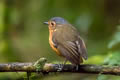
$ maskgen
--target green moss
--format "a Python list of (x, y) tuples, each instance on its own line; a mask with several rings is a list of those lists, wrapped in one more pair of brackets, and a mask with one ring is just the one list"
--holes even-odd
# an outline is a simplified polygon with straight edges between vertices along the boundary
[(34, 65), (36, 69), (36, 71), (41, 71), (43, 69), (45, 62), (46, 64), (47, 59), (45, 58), (41, 58), (35, 62)]

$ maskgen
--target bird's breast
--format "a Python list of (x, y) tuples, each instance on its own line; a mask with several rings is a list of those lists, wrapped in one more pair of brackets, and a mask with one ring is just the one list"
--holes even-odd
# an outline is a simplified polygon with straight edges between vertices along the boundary
[(52, 41), (53, 39), (52, 40), (53, 36), (52, 33), (53, 35), (53, 30), (49, 30), (49, 43), (51, 47), (56, 53), (57, 55), (62, 56), (58, 49), (54, 46), (54, 42)]

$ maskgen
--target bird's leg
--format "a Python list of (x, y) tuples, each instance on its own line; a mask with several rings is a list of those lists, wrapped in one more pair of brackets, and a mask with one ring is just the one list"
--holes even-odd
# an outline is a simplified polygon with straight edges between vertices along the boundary
[(79, 65), (76, 65), (76, 71), (79, 71), (80, 67), (81, 64), (77, 64)]
[(63, 64), (62, 69), (63, 69), (67, 61), (67, 60), (66, 58)]
[(79, 69), (79, 65), (76, 65), (76, 71), (80, 70)]

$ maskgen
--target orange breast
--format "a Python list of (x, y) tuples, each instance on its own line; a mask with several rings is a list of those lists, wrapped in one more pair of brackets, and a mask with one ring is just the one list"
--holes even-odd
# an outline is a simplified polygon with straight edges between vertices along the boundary
[(57, 55), (62, 56), (58, 49), (54, 47), (54, 44), (52, 40), (52, 34), (53, 30), (49, 30), (49, 43), (51, 47), (56, 53)]

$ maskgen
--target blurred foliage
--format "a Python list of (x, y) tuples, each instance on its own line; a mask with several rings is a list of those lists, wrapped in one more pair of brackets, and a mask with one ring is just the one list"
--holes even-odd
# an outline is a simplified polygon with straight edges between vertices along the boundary
[(109, 55), (105, 58), (104, 63), (104, 64), (109, 65), (120, 65), (120, 52), (119, 51), (117, 52), (109, 52)]
[(99, 74), (99, 78), (98, 76), (96, 80), (119, 80), (120, 78), (120, 76), (107, 75), (103, 75)]
[[(120, 52), (120, 9), (120, 0), (75, 0), (77, 1), (69, 0), (58, 0), (60, 1), (54, 0), (0, 0), (0, 61), (1, 63), (10, 62), (18, 62), (16, 61), (23, 62), (32, 62), (37, 60), (41, 57), (44, 57), (48, 59), (48, 61), (52, 62), (63, 62), (64, 60), (56, 55), (51, 49), (48, 42), (48, 29), (45, 24), (44, 26), (42, 22), (49, 20), (51, 17), (58, 16), (62, 17), (69, 21), (72, 24), (79, 29), (81, 35), (84, 39), (86, 43), (88, 51), (88, 56), (89, 56), (87, 61), (85, 61), (85, 64), (100, 64), (115, 65), (119, 65), (120, 59), (119, 60)], [(111, 76), (110, 75), (97, 77), (97, 75), (93, 74), (80, 74), (70, 73), (60, 74), (56, 73), (54, 74), (50, 74), (46, 76), (37, 76), (31, 77), (31, 79), (50, 80), (62, 80), (66, 79), (73, 80), (80, 80), (78, 79), (85, 80), (97, 80), (95, 79), (102, 80), (110, 80), (114, 79), (115, 80), (119, 80), (120, 78), (119, 77)], [(24, 78), (20, 76), (25, 74), (19, 73), (17, 76), (17, 73), (0, 73), (1, 74), (0, 79), (5, 80), (11, 80), (15, 79), (20, 80)]]
[[(107, 65), (116, 66), (120, 66), (120, 36), (119, 38), (120, 34), (120, 25), (118, 25), (116, 31), (113, 35), (111, 40), (110, 40), (108, 45), (108, 49), (110, 49), (108, 52), (108, 54), (104, 60), (104, 64)], [(98, 75), (97, 80), (119, 80), (120, 78), (120, 77), (113, 77), (99, 74), (99, 77)]]

